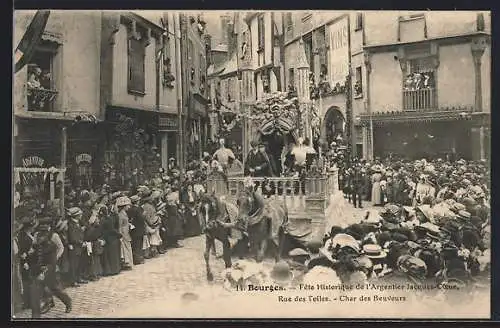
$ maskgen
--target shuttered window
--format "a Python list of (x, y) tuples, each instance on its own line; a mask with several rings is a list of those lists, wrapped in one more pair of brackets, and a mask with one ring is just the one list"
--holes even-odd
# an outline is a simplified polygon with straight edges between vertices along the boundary
[(133, 93), (145, 95), (145, 46), (141, 39), (129, 38), (128, 43), (128, 92)]
[(258, 45), (259, 51), (260, 51), (264, 50), (265, 36), (264, 29), (265, 31), (264, 16), (262, 15), (258, 17)]
[(363, 29), (363, 13), (356, 13), (355, 30), (355, 31), (359, 31), (359, 30)]
[(319, 53), (319, 59), (320, 67), (323, 65), (327, 66), (327, 59), (326, 44), (326, 40), (325, 27), (323, 24), (316, 32), (316, 42)]

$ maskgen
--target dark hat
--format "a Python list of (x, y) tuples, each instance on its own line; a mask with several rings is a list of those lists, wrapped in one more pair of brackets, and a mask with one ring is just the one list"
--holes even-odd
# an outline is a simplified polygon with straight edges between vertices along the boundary
[(291, 271), (289, 264), (285, 261), (278, 261), (274, 266), (270, 274), (270, 276), (275, 282), (282, 283), (290, 282), (291, 281), (293, 277), (293, 273)]
[(307, 243), (307, 247), (311, 253), (318, 253), (319, 249), (323, 246), (323, 244), (321, 240), (313, 239)]
[(394, 232), (396, 233), (392, 233), (391, 236), (392, 240), (402, 243), (403, 243), (409, 240), (409, 238), (405, 235), (399, 232)]
[(49, 217), (43, 217), (45, 218), (41, 218), (38, 220), (39, 222), (37, 229), (39, 231), (49, 231), (51, 228), (53, 224), (53, 219)]
[(424, 279), (427, 275), (427, 266), (423, 260), (414, 256), (408, 255), (404, 255), (399, 257), (397, 261), (398, 270), (405, 273), (410, 277), (419, 280)]
[(252, 140), (250, 144), (252, 146), (250, 147), (255, 147), (259, 146), (259, 142), (254, 140)]

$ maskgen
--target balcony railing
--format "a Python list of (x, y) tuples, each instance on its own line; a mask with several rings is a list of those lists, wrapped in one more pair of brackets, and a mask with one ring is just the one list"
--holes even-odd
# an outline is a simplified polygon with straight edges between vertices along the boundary
[(431, 88), (421, 88), (423, 89), (409, 90), (403, 90), (403, 109), (407, 111), (430, 110), (435, 108), (435, 89)]
[(47, 112), (52, 111), (53, 102), (58, 94), (58, 91), (49, 89), (28, 87), (27, 91), (28, 111), (40, 111)]

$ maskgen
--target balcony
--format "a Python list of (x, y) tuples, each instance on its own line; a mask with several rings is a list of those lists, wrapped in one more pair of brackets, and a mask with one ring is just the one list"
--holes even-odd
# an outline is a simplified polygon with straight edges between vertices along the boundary
[(436, 107), (436, 90), (433, 88), (427, 87), (429, 88), (424, 88), (412, 90), (403, 90), (403, 110), (408, 111), (422, 111), (431, 110)]
[(58, 91), (43, 88), (33, 87), (27, 86), (27, 100), (28, 104), (27, 105), (28, 111), (48, 112), (52, 111), (53, 107), (53, 102), (58, 95)]

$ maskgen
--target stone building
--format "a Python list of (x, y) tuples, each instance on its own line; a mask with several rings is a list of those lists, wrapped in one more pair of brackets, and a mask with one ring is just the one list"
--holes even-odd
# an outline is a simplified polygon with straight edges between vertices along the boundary
[[(14, 76), (14, 166), (23, 166), (23, 158), (37, 156), (43, 159), (44, 165), (67, 168), (66, 181), (83, 188), (108, 180), (110, 175), (117, 177), (117, 183), (126, 184), (135, 169), (151, 173), (157, 171), (160, 166), (167, 167), (168, 157), (176, 157), (181, 148), (177, 149), (178, 113), (182, 102), (180, 62), (180, 21), (174, 13), (150, 12), (120, 12), (50, 11), (49, 20), (35, 51), (28, 64)], [(15, 34), (18, 43), (35, 13), (18, 11), (16, 15)], [(33, 74), (38, 66), (41, 73), (39, 81), (32, 83), (35, 78)]]
[(354, 13), (351, 26), (352, 64), (357, 76), (353, 81), (361, 91), (353, 100), (355, 123), (362, 131), (362, 151), (365, 158), (384, 157), (392, 154), (415, 158), (429, 156), (472, 159), (488, 159), (490, 144), (490, 105), (491, 19), (489, 13), (468, 11), (460, 12), (402, 12), (389, 11), (383, 12)]
[[(104, 127), (101, 106), (100, 78), (101, 70), (100, 59), (102, 19), (99, 13), (81, 11), (69, 14), (61, 11), (50, 11), (45, 29), (30, 58), (26, 58), (26, 65), (14, 75), (13, 130), (13, 166), (20, 167), (59, 168), (64, 165), (67, 182), (86, 188), (93, 183), (99, 171), (100, 160), (104, 152), (101, 141), (104, 137)], [(36, 13), (29, 11), (16, 11), (14, 15), (14, 45), (18, 45)], [(64, 151), (67, 156), (61, 156)]]
[(209, 121), (207, 108), (208, 104), (207, 71), (207, 57), (205, 35), (206, 24), (202, 15), (196, 15), (193, 13), (180, 13), (180, 21), (181, 41), (180, 45), (181, 53), (181, 58), (180, 63), (182, 70), (182, 118), (183, 124), (180, 135), (182, 142), (182, 150), (179, 154), (178, 162), (186, 164), (189, 160), (201, 158), (203, 149), (207, 143)]
[[(319, 12), (315, 13), (300, 11), (283, 13), (284, 43), (284, 61), (285, 83), (288, 88), (296, 88), (299, 84), (307, 84), (308, 90), (307, 101), (311, 110), (320, 119), (320, 127), (313, 138), (313, 129), (309, 126), (307, 136), (311, 139), (320, 139), (324, 143), (330, 143), (340, 137), (345, 139), (348, 135), (346, 126), (350, 112), (346, 107), (347, 103), (346, 93), (347, 89), (346, 83), (349, 73), (350, 63), (349, 14), (340, 12)], [(307, 69), (305, 76), (299, 77), (299, 71), (302, 67)], [(305, 58), (305, 66), (303, 60), (300, 58)]]

